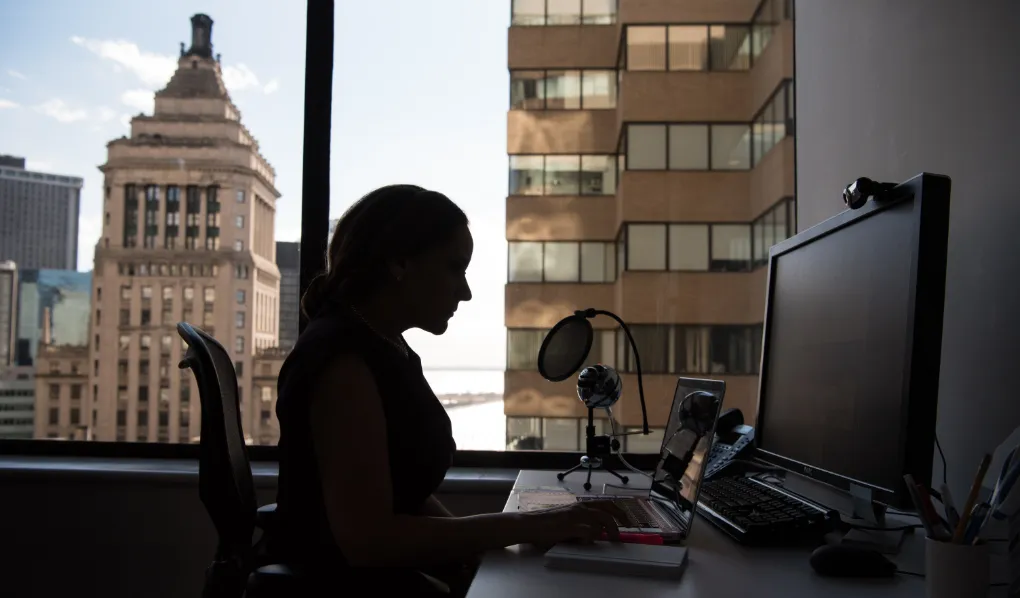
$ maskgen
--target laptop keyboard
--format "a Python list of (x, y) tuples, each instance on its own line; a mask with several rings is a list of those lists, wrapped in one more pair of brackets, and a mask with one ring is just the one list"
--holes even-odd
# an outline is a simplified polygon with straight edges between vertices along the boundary
[[(624, 517), (623, 521), (617, 520), (617, 526), (627, 528), (654, 528), (661, 529), (664, 525), (654, 516), (643, 502), (633, 498), (625, 498), (613, 497), (612, 502), (623, 511)], [(596, 500), (606, 500), (606, 496), (578, 496), (577, 500), (581, 501)]]

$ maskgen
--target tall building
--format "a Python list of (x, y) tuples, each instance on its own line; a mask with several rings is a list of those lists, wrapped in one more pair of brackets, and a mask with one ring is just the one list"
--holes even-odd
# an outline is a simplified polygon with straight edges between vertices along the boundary
[(21, 366), (0, 366), (0, 438), (27, 439), (33, 438), (34, 430), (34, 410), (35, 380), (33, 368)]
[(0, 155), (0, 261), (11, 260), (21, 269), (37, 269), (44, 268), (73, 270), (77, 269), (78, 227), (82, 178), (25, 170), (25, 158)]
[(95, 414), (93, 437), (104, 441), (185, 442), (198, 438), (200, 406), (192, 372), (176, 369), (184, 350), (174, 327), (178, 321), (192, 322), (217, 338), (232, 355), (239, 383), (243, 424), (247, 434), (259, 437), (262, 411), (253, 405), (253, 360), (257, 351), (277, 346), (280, 274), (275, 262), (274, 223), (278, 198), (274, 170), (263, 156), (224, 85), (219, 57), (213, 53), (212, 19), (202, 13), (191, 17), (191, 48), (181, 48), (177, 69), (167, 85), (155, 94), (154, 114), (132, 118), (130, 136), (109, 142), (107, 162), (100, 167), (105, 177), (104, 228), (96, 249), (92, 296), (89, 383)]
[(279, 333), (279, 344), (281, 349), (288, 351), (296, 344), (299, 331), (300, 290), (300, 242), (276, 242), (276, 262), (280, 272)]
[(18, 269), (13, 261), (0, 262), (0, 368), (12, 365), (15, 360), (15, 345), (18, 311), (18, 288), (19, 284)]
[(88, 344), (92, 278), (91, 273), (63, 270), (45, 270), (28, 270), (20, 272), (18, 290), (18, 304), (14, 360), (18, 365), (27, 366), (33, 365), (38, 354), (43, 332), (46, 328), (51, 331), (50, 343), (55, 345), (84, 347)]
[[(504, 307), (508, 341), (504, 397), (508, 448), (584, 449), (584, 412), (572, 382), (548, 383), (535, 371), (538, 348), (549, 327), (574, 310), (591, 307), (611, 310), (629, 324), (639, 348), (651, 435), (625, 437), (627, 451), (657, 451), (678, 375), (710, 376), (727, 382), (725, 406), (740, 408), (749, 422), (755, 415), (768, 248), (794, 232), (793, 57), (792, 1), (788, 0), (653, 2), (642, 0), (592, 1), (555, 4), (539, 0), (513, 0), (508, 49), (511, 95), (507, 121), (510, 187), (505, 210), (509, 265)], [(625, 398), (614, 408), (614, 417), (628, 430), (641, 426), (634, 355), (614, 320), (602, 317), (593, 320), (596, 331), (588, 361), (612, 364), (623, 374)], [(604, 420), (598, 421), (599, 433), (608, 431)]]

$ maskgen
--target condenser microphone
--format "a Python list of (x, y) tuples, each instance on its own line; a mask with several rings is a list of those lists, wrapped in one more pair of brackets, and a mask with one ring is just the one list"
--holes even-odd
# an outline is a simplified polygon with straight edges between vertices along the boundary
[(616, 371), (608, 366), (600, 364), (584, 368), (579, 375), (577, 385), (578, 398), (588, 407), (593, 409), (600, 408), (609, 408), (619, 400), (622, 392), (622, 381)]

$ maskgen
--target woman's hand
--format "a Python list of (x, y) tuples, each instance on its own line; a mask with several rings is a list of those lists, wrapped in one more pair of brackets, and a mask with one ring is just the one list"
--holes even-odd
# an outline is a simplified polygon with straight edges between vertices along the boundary
[(617, 520), (623, 520), (624, 514), (618, 506), (609, 500), (601, 501), (587, 501), (541, 511), (535, 511), (522, 514), (530, 528), (529, 535), (534, 537), (529, 542), (542, 546), (550, 546), (557, 543), (570, 541), (593, 542), (600, 539), (605, 534), (607, 540), (615, 541), (619, 539), (619, 532)]

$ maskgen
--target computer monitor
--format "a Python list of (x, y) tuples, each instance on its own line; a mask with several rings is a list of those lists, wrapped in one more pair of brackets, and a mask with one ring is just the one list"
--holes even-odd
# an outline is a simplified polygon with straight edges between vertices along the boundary
[(902, 475), (909, 473), (920, 483), (930, 486), (938, 395), (949, 215), (950, 179), (925, 172), (896, 187), (887, 202), (872, 200), (858, 210), (847, 210), (770, 248), (756, 435), (757, 456), (780, 466), (860, 496), (865, 492), (873, 502), (904, 509), (912, 506)]

